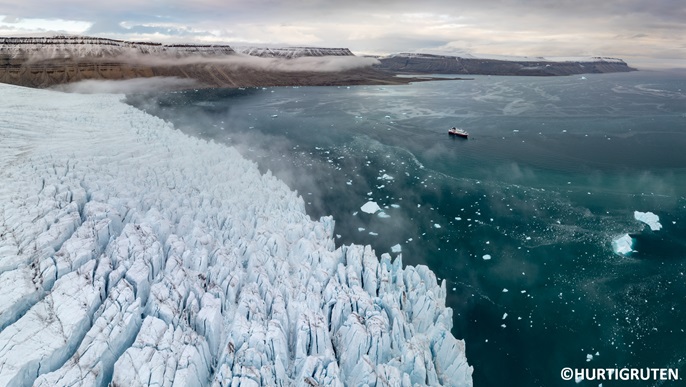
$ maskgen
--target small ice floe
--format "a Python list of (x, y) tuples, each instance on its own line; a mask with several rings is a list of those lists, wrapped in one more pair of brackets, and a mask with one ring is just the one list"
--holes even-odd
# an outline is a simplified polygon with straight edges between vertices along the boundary
[(492, 258), (490, 254), (486, 254), (482, 256), (483, 260), (491, 260), (491, 258)]
[(506, 293), (510, 291), (506, 288), (505, 288), (501, 291), (504, 293)]
[(273, 114), (272, 116), (271, 114), (271, 118), (275, 118), (279, 116), (277, 114)]
[(586, 361), (588, 362), (592, 361), (594, 356), (591, 354), (587, 354), (586, 357)]
[(394, 180), (394, 178), (393, 177), (389, 175), (384, 173), (382, 176), (377, 177), (377, 180)]
[(377, 215), (378, 217), (383, 218), (391, 218), (389, 217), (391, 216), (386, 213), (382, 211), (380, 211)]
[(391, 247), (391, 251), (394, 253), (400, 253), (402, 250), (402, 248), (400, 244), (397, 244)]
[(507, 318), (508, 314), (506, 313), (504, 313), (502, 317), (503, 320)]
[(661, 230), (662, 226), (659, 221), (659, 217), (655, 214), (651, 212), (646, 212), (634, 211), (634, 218), (650, 226), (651, 230), (654, 231)]
[(378, 236), (379, 234), (375, 232), (369, 232), (369, 235), (374, 236)]
[(365, 228), (360, 228), (362, 227), (358, 228), (359, 233), (360, 232), (365, 231)]
[(627, 233), (621, 236), (616, 238), (611, 242), (613, 250), (616, 254), (625, 255), (634, 251), (633, 248), (633, 239)]
[(441, 227), (441, 225), (436, 223), (432, 226), (434, 226), (434, 228), (440, 229)]
[(400, 205), (396, 204), (391, 204), (390, 206), (393, 208), (400, 208)]
[(380, 210), (381, 209), (377, 203), (372, 201), (370, 201), (366, 203), (359, 209), (364, 212), (366, 213), (373, 214)]

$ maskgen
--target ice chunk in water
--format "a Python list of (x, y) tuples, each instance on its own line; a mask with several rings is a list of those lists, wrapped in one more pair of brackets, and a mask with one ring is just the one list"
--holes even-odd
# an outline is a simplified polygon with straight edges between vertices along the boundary
[(616, 238), (612, 241), (612, 247), (614, 252), (621, 255), (625, 255), (634, 251), (633, 248), (633, 239), (627, 233), (621, 236)]
[(656, 231), (661, 230), (662, 226), (659, 221), (659, 217), (655, 214), (651, 212), (646, 212), (634, 211), (634, 218), (650, 226), (651, 230)]
[(366, 213), (373, 214), (380, 210), (381, 209), (377, 203), (372, 201), (370, 201), (366, 203), (359, 209)]

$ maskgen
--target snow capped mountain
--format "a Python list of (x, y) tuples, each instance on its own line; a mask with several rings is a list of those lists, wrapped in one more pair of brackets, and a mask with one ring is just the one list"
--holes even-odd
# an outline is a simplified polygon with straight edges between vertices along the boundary
[(227, 45), (165, 45), (160, 43), (146, 42), (133, 42), (102, 38), (71, 36), (54, 36), (56, 37), (6, 38), (0, 38), (0, 54), (12, 59), (38, 56), (42, 59), (71, 58), (112, 58), (143, 54), (149, 55), (182, 57), (192, 55), (214, 56), (235, 54), (237, 52), (248, 55), (270, 58), (281, 58), (290, 59), (302, 57), (337, 56), (355, 56), (348, 48), (287, 47), (276, 48), (254, 47), (239, 47), (235, 49)]
[(164, 45), (159, 43), (141, 42), (133, 42), (101, 38), (73, 36), (56, 36), (54, 37), (19, 38), (0, 38), (0, 54), (7, 56), (11, 59), (34, 57), (40, 59), (75, 58), (114, 58), (118, 57), (144, 54), (151, 55), (180, 57), (192, 55), (230, 55), (236, 52), (228, 45)]
[(285, 47), (277, 48), (255, 47), (235, 47), (235, 50), (240, 53), (253, 56), (273, 58), (285, 58), (289, 59), (307, 56), (309, 57), (328, 56), (355, 56), (348, 48), (327, 48), (305, 47)]
[(0, 269), (0, 385), (16, 386), (93, 385), (255, 386), (430, 385), (471, 386), (471, 369), (466, 360), (464, 342), (451, 335), (452, 310), (445, 307), (446, 288), (426, 266), (403, 267), (401, 259), (384, 254), (379, 258), (369, 246), (335, 246), (332, 236), (335, 222), (329, 217), (313, 220), (305, 213), (303, 199), (269, 173), (261, 175), (255, 164), (242, 158), (235, 149), (185, 136), (168, 124), (120, 102), (121, 96), (68, 94), (0, 85), (5, 102), (0, 108)]

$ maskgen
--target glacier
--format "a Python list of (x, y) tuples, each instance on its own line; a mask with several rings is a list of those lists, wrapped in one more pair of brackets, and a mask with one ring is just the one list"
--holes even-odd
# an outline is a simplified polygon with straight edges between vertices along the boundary
[(306, 213), (303, 199), (270, 173), (263, 174), (233, 148), (186, 136), (167, 123), (121, 102), (123, 95), (80, 95), (0, 85), (4, 103), (0, 105), (0, 350), (0, 385), (5, 386), (237, 386), (270, 386), (425, 385), (472, 386), (472, 368), (465, 359), (465, 343), (452, 335), (452, 310), (445, 305), (446, 281), (439, 283), (428, 266), (402, 266), (402, 256), (378, 255), (367, 245), (336, 246), (333, 239), (334, 221), (330, 216), (312, 220)]

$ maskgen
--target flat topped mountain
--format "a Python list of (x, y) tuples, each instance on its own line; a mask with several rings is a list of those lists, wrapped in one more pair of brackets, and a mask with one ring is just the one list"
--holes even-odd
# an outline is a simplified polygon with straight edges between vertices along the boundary
[(166, 56), (213, 55), (230, 55), (236, 53), (229, 45), (168, 45), (151, 42), (134, 42), (102, 38), (69, 36), (54, 36), (56, 37), (0, 38), (0, 59), (24, 59), (28, 58), (43, 59), (78, 58), (111, 58), (126, 55), (148, 54)]
[(407, 53), (401, 53), (378, 58), (381, 64), (379, 68), (400, 73), (454, 74), (545, 76), (621, 72), (635, 71), (636, 69), (629, 67), (622, 59), (601, 57), (565, 58), (520, 57), (480, 58), (467, 55), (465, 57), (459, 56)]

